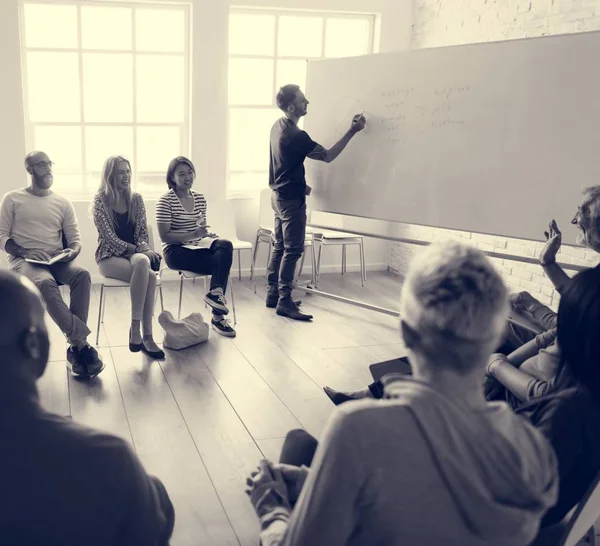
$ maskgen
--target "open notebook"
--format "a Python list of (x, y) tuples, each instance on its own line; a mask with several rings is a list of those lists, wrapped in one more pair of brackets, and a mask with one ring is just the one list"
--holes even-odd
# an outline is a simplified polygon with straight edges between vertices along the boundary
[(51, 265), (57, 262), (67, 255), (70, 252), (67, 250), (65, 250), (46, 261), (42, 260), (37, 260), (29, 258), (25, 258), (25, 261), (30, 263), (44, 265)]
[(192, 250), (207, 249), (211, 247), (212, 243), (219, 237), (204, 237), (198, 241), (193, 244), (183, 244), (182, 247)]

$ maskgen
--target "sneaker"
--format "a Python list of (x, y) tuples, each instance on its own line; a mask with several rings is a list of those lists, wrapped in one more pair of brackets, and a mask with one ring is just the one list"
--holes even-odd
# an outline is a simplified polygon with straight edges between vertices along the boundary
[(77, 348), (70, 346), (67, 350), (67, 366), (70, 370), (71, 374), (75, 377), (87, 377), (87, 372), (86, 367), (79, 357), (79, 352)]
[(300, 311), (294, 301), (290, 300), (283, 302), (280, 300), (276, 308), (277, 315), (287, 317), (296, 320), (304, 321), (308, 321), (312, 320), (313, 316), (309, 314), (303, 313)]
[(90, 346), (91, 345), (87, 345), (78, 351), (79, 360), (84, 363), (86, 368), (88, 377), (93, 378), (103, 371), (105, 365), (100, 358), (96, 349)]
[(221, 314), (225, 315), (229, 313), (229, 310), (226, 306), (226, 300), (224, 295), (220, 293), (215, 293), (211, 291), (204, 296), (204, 301), (210, 306)]
[(213, 318), (211, 321), (212, 328), (221, 335), (227, 337), (235, 337), (236, 333), (234, 329), (230, 326), (230, 320), (225, 318), (219, 320)]

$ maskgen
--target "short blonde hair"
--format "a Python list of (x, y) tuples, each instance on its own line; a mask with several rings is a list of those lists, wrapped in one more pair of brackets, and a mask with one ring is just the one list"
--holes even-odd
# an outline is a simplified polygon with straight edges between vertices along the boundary
[(410, 266), (401, 293), (400, 308), (401, 318), (420, 334), (426, 349), (430, 355), (443, 351), (447, 361), (453, 362), (455, 367), (467, 372), (475, 363), (469, 361), (491, 352), (503, 333), (508, 315), (508, 296), (506, 287), (490, 261), (479, 249), (456, 242), (433, 243), (414, 258)]

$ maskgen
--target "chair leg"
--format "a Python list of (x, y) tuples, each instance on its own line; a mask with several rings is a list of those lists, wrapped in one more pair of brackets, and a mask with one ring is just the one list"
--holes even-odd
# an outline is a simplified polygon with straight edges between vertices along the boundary
[(251, 280), (254, 279), (254, 272), (256, 261), (259, 246), (260, 240), (260, 235), (258, 231), (257, 233), (253, 249), (251, 249), (252, 255), (250, 267), (250, 276)]
[(229, 291), (230, 291), (232, 306), (233, 315), (234, 319), (234, 325), (238, 324), (237, 323), (235, 305), (234, 294), (233, 285), (230, 281), (230, 279), (229, 278), (228, 287)]
[(366, 266), (364, 248), (364, 241), (361, 237), (361, 241), (359, 246), (361, 262), (361, 271), (363, 282), (363, 286), (367, 279), (366, 274)]
[(315, 239), (313, 239), (313, 243), (311, 246), (311, 282), (314, 287), (316, 287), (316, 251), (315, 247), (317, 243)]
[(242, 278), (241, 275), (241, 249), (239, 249), (237, 250), (238, 260), (238, 279), (240, 282)]
[(346, 246), (344, 243), (342, 246), (342, 267), (341, 274), (344, 275), (346, 271)]
[[(104, 294), (104, 301), (102, 307), (102, 311), (101, 320), (102, 324), (104, 322), (104, 318), (106, 305), (105, 298), (106, 298), (106, 294)], [(107, 288), (104, 289), (107, 290)]]
[(183, 283), (184, 279), (182, 274), (180, 272), (180, 286), (179, 295), (178, 314), (178, 319), (180, 319), (181, 315), (182, 299)]
[[(206, 274), (203, 278), (204, 284), (204, 292), (205, 294), (208, 293), (207, 282), (207, 278)], [(204, 305), (206, 309), (208, 306), (206, 302), (205, 303)]]
[(98, 345), (99, 341), (99, 335), (101, 323), (102, 312), (103, 308), (104, 286), (102, 283), (101, 287), (100, 300), (99, 305), (98, 320), (97, 329), (96, 342), (96, 346)]
[(270, 242), (268, 247), (268, 251), (267, 260), (265, 271), (265, 286), (269, 285), (268, 284), (268, 275), (267, 270), (268, 272), (268, 266), (270, 262), (272, 253), (272, 242)]
[(317, 257), (316, 275), (316, 279), (317, 285), (320, 278), (320, 268), (322, 253), (323, 244), (322, 241), (319, 243), (319, 247)]
[(159, 292), (161, 307), (161, 311), (164, 311), (164, 304), (162, 286), (162, 281), (161, 279), (161, 283), (159, 286)]

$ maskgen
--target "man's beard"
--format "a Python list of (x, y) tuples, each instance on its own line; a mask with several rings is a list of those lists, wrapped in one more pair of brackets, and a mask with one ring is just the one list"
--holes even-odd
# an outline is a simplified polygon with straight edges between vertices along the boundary
[[(41, 189), (48, 189), (52, 186), (53, 182), (53, 178), (52, 177), (49, 181), (45, 178), (49, 174), (41, 175), (34, 174), (33, 178), (36, 186)], [(50, 176), (52, 176), (51, 173)]]

